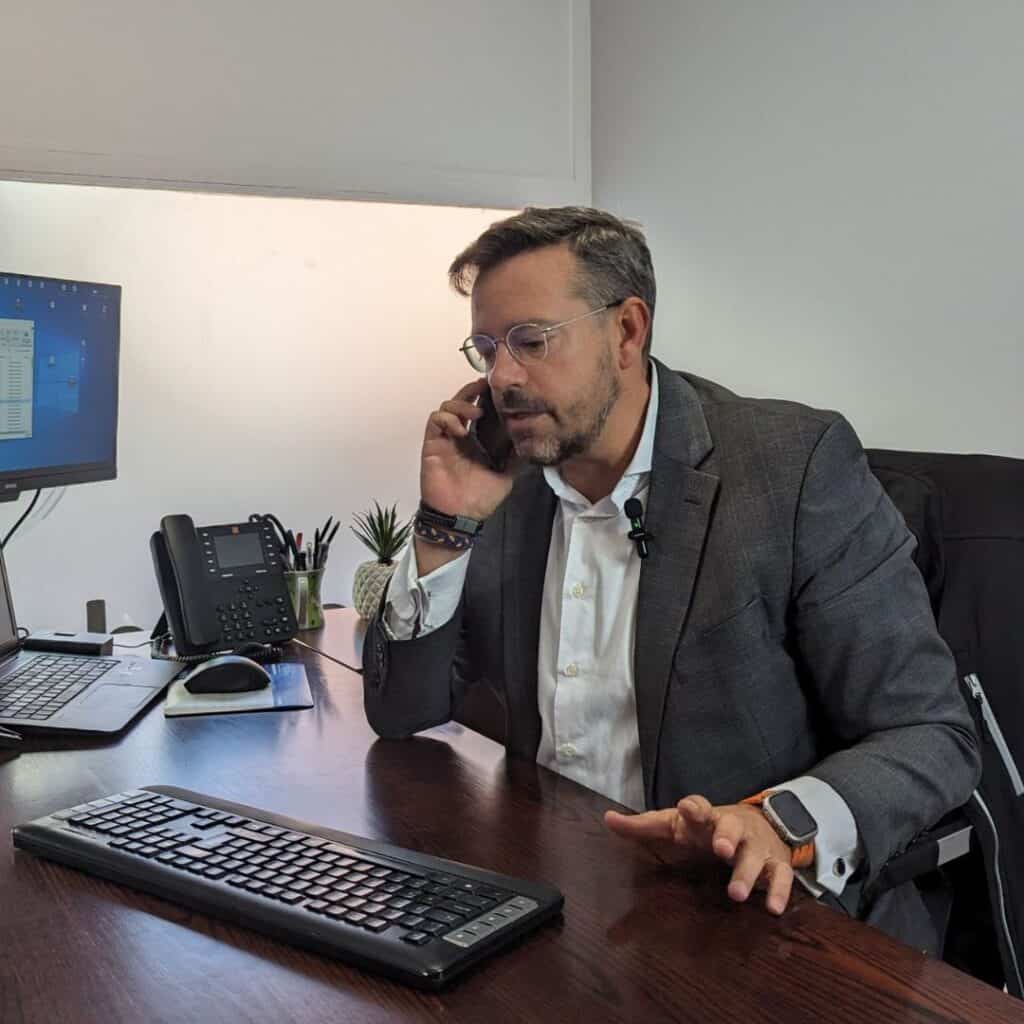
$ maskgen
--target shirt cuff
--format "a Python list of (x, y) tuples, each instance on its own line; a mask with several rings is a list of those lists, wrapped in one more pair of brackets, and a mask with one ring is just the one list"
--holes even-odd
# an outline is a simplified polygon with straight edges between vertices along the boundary
[(795, 871), (799, 881), (817, 898), (825, 889), (837, 896), (841, 895), (847, 882), (861, 862), (863, 851), (855, 820), (846, 802), (832, 786), (812, 776), (804, 776), (771, 788), (775, 790), (788, 790), (798, 797), (817, 823), (818, 832), (815, 838), (815, 862), (812, 867)]
[(413, 544), (408, 544), (390, 580), (383, 619), (385, 630), (391, 640), (401, 641), (424, 636), (446, 624), (455, 614), (464, 586), (470, 555), (468, 551), (423, 577), (419, 577)]

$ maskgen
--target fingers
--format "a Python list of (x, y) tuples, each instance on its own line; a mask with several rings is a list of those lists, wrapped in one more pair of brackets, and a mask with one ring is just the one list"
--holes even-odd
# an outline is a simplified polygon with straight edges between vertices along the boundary
[(767, 884), (766, 907), (772, 914), (781, 915), (788, 904), (792, 889), (794, 874), (790, 864), (771, 856), (766, 857), (763, 849), (753, 842), (744, 842), (736, 859), (727, 891), (730, 898), (738, 902), (744, 902), (758, 883)]
[(739, 815), (725, 811), (713, 811), (712, 818), (714, 825), (714, 830), (711, 843), (713, 852), (725, 862), (732, 863), (741, 844), (746, 834), (746, 823)]
[(483, 410), (472, 400), (486, 389), (486, 381), (470, 383), (462, 387), (453, 398), (443, 401), (438, 410), (432, 413), (428, 419), (426, 434), (427, 439), (442, 437), (464, 437), (468, 434), (467, 421), (478, 420), (483, 414)]
[(708, 820), (714, 809), (709, 801), (703, 795), (689, 795), (677, 803), (677, 808), (691, 824), (704, 824)]
[(480, 418), (483, 414), (483, 409), (474, 403), (453, 398), (442, 402), (439, 410), (451, 413), (463, 420)]
[(605, 825), (614, 833), (624, 838), (640, 840), (658, 839), (672, 841), (673, 837), (673, 823), (677, 816), (675, 808), (628, 815), (613, 811), (607, 811), (604, 817)]
[(704, 796), (692, 795), (679, 801), (675, 808), (628, 815), (608, 810), (604, 817), (606, 827), (620, 837), (642, 841), (667, 841), (678, 847), (706, 850), (733, 867), (727, 891), (730, 898), (738, 902), (746, 901), (755, 887), (766, 888), (766, 907), (773, 914), (782, 915), (791, 899), (794, 873), (788, 859), (780, 859), (780, 842), (764, 821), (745, 807), (714, 807)]
[(730, 898), (738, 902), (745, 901), (764, 871), (766, 862), (764, 852), (755, 845), (745, 842), (740, 848), (734, 863), (734, 867), (727, 891)]
[(769, 884), (766, 899), (766, 907), (773, 914), (780, 915), (785, 911), (791, 895), (794, 878), (794, 871), (790, 864), (774, 859), (767, 861), (765, 871)]
[(692, 795), (680, 800), (676, 807), (677, 814), (673, 837), (676, 843), (709, 851), (711, 850), (711, 834), (710, 830), (714, 808), (704, 796)]
[(453, 399), (464, 402), (471, 402), (486, 390), (489, 386), (486, 377), (481, 377), (462, 386), (454, 395)]
[(468, 435), (468, 427), (459, 417), (450, 412), (439, 410), (431, 414), (427, 424), (425, 440), (429, 440), (446, 437), (461, 438)]

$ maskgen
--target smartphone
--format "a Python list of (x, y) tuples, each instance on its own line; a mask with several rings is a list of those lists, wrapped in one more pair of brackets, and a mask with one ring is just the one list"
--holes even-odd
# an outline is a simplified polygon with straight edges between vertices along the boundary
[(498, 415), (489, 388), (479, 395), (477, 405), (484, 410), (484, 415), (471, 422), (469, 428), (469, 433), (478, 454), (489, 468), (496, 472), (504, 472), (514, 454), (514, 446)]

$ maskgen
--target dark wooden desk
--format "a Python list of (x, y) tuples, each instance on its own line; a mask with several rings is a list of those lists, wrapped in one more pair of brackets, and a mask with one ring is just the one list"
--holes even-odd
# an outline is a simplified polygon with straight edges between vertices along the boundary
[[(358, 676), (311, 654), (305, 659), (318, 706), (314, 710), (165, 720), (158, 704), (114, 742), (30, 741), (20, 759), (0, 761), (0, 1019), (5, 1024), (115, 1022), (376, 1021), (674, 1021), (866, 1022), (1023, 1021), (1024, 1007), (1003, 994), (802, 897), (780, 921), (757, 906), (735, 906), (725, 898), (722, 878), (669, 872), (604, 831), (600, 818), (607, 800), (524, 762), (507, 763), (499, 745), (454, 724), (407, 742), (377, 742), (364, 720)], [(65, 806), (150, 782), (174, 784), (502, 871), (550, 880), (566, 893), (565, 920), (542, 930), (438, 995), (420, 993), (150, 897), (12, 850), (9, 827)], [(333, 645), (329, 629), (308, 639), (329, 651)]]

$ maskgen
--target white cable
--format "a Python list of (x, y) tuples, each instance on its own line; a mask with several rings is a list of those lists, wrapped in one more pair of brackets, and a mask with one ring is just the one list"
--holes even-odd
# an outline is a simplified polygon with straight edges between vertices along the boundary
[(48, 490), (38, 506), (27, 518), (18, 531), (18, 535), (29, 532), (48, 517), (57, 508), (67, 489), (65, 486)]
[(48, 489), (39, 505), (28, 517), (24, 525), (28, 527), (40, 521), (44, 516), (54, 499), (55, 491)]
[(54, 495), (52, 499), (43, 509), (36, 512), (35, 516), (29, 518), (36, 518), (40, 522), (48, 518), (60, 503), (65, 495), (67, 487), (63, 486), (53, 492)]

